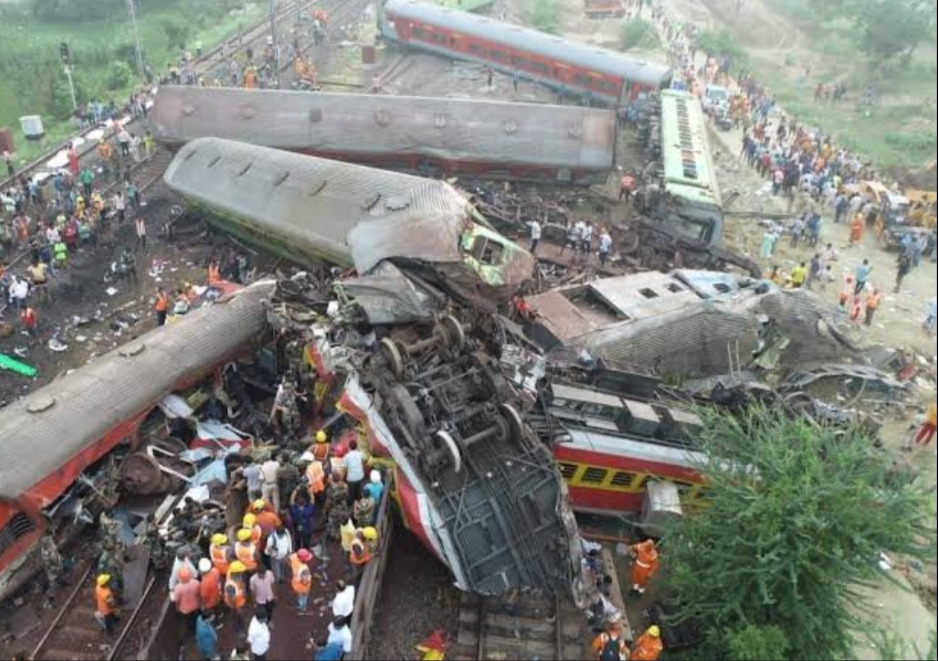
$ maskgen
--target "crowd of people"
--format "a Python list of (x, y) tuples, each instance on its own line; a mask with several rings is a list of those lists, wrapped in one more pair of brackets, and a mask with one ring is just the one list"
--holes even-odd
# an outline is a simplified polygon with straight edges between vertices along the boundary
[[(188, 643), (194, 645), (203, 659), (252, 659), (262, 661), (268, 657), (275, 634), (273, 624), (284, 607), (293, 609), (300, 616), (310, 613), (311, 601), (331, 600), (331, 617), (327, 629), (310, 636), (314, 659), (340, 659), (352, 650), (352, 617), (356, 604), (356, 589), (364, 569), (379, 551), (377, 523), (378, 506), (387, 491), (380, 471), (367, 469), (368, 459), (353, 440), (331, 444), (325, 431), (320, 430), (311, 446), (300, 454), (281, 448), (270, 454), (241, 456), (241, 466), (229, 472), (227, 527), (200, 529), (197, 543), (177, 548), (169, 572), (169, 596), (184, 626)], [(113, 635), (122, 602), (122, 553), (118, 536), (102, 516), (103, 547), (94, 595), (95, 619), (106, 634)], [(338, 548), (346, 556), (345, 569), (339, 576), (329, 562), (330, 552)], [(223, 645), (218, 632), (228, 623), (235, 634), (228, 646)], [(192, 508), (198, 522), (200, 505), (188, 500), (183, 508)], [(150, 560), (156, 564), (165, 553), (153, 548)]]
[[(769, 278), (782, 287), (826, 289), (841, 277), (845, 283), (839, 301), (852, 321), (870, 326), (882, 302), (883, 288), (873, 283), (868, 259), (850, 274), (834, 271), (839, 258), (832, 244), (819, 248), (825, 216), (835, 225), (846, 223), (847, 246), (861, 246), (865, 231), (881, 232), (890, 223), (903, 223), (908, 218), (891, 218), (884, 198), (897, 191), (895, 184), (886, 187), (872, 163), (838, 144), (830, 133), (808, 126), (781, 111), (772, 92), (749, 71), (730, 77), (734, 64), (730, 57), (698, 52), (695, 29), (686, 27), (666, 14), (659, 5), (653, 5), (653, 16), (669, 47), (669, 57), (689, 90), (703, 98), (709, 85), (723, 85), (732, 91), (726, 107), (734, 126), (743, 132), (740, 155), (767, 183), (773, 196), (786, 196), (789, 210), (800, 210), (789, 224), (768, 223), (761, 245), (761, 258), (770, 263), (783, 236), (789, 236), (793, 250), (805, 245), (812, 251), (787, 274), (778, 266), (773, 267)], [(930, 232), (906, 233), (902, 237), (894, 275), (894, 292), (899, 293), (905, 278), (926, 259), (936, 263), (936, 233), (934, 227)], [(840, 102), (849, 93), (844, 83), (818, 84), (815, 89), (815, 102)], [(928, 303), (923, 329), (934, 333), (934, 299)]]

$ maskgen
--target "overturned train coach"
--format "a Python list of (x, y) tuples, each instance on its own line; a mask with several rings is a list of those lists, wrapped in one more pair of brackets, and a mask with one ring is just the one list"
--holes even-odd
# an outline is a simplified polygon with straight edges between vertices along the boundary
[(319, 94), (292, 91), (162, 86), (156, 97), (150, 120), (156, 140), (174, 148), (201, 137), (217, 137), (332, 159), (426, 175), (457, 175), (493, 179), (570, 183), (584, 185), (603, 183), (614, 166), (617, 121), (612, 111), (579, 107), (460, 99), (323, 93)]
[(672, 71), (667, 65), (643, 60), (620, 53), (511, 24), (417, 0), (389, 0), (378, 7), (383, 15), (378, 17), (383, 36), (404, 45), (451, 58), (479, 62), (506, 73), (546, 85), (564, 94), (577, 94), (590, 102), (595, 101), (612, 106), (626, 106), (641, 93), (667, 88), (672, 80)]
[(111, 460), (115, 450), (139, 446), (138, 427), (167, 394), (193, 386), (264, 340), (268, 328), (262, 300), (274, 292), (270, 283), (259, 283), (220, 299), (216, 304), (196, 309), (178, 322), (153, 331), (60, 378), (0, 411), (0, 601), (24, 583), (39, 567), (38, 541), (45, 532), (56, 530), (62, 537), (75, 530), (75, 522), (111, 504), (89, 502), (116, 486), (115, 464)]
[(188, 143), (179, 151), (163, 177), (168, 186), (194, 206), (207, 212), (209, 221), (247, 241), (310, 267), (324, 262), (356, 269), (361, 276), (388, 262), (443, 285), (451, 293), (485, 310), (509, 298), (533, 275), (534, 257), (494, 230), (460, 193), (448, 183), (213, 138), (204, 138)]

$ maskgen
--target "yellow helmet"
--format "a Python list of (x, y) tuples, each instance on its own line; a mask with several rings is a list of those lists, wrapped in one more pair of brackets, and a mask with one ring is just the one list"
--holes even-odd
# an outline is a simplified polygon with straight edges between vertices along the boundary
[(256, 517), (253, 513), (248, 513), (244, 515), (242, 523), (245, 528), (249, 528), (253, 527), (256, 523)]
[(365, 527), (362, 531), (364, 538), (368, 540), (376, 540), (378, 537), (378, 531), (374, 527), (368, 526), (370, 527)]
[(324, 443), (328, 441), (328, 436), (324, 430), (319, 430), (316, 434), (315, 439), (317, 443)]
[(227, 543), (228, 539), (226, 535), (222, 533), (215, 533), (211, 539), (211, 543), (217, 546), (223, 545)]
[(253, 502), (253, 509), (258, 512), (262, 511), (266, 508), (267, 504), (263, 499), (258, 499)]
[(96, 582), (97, 586), (101, 587), (107, 585), (110, 581), (112, 577), (108, 574), (102, 574), (97, 577)]
[(240, 561), (236, 560), (230, 564), (228, 569), (230, 574), (231, 573), (237, 574), (241, 573), (245, 573), (246, 569), (245, 565)]
[(251, 530), (244, 528), (240, 528), (237, 533), (237, 540), (242, 542), (251, 540)]
[(651, 637), (656, 638), (660, 638), (661, 633), (659, 627), (656, 625), (652, 625), (647, 632)]

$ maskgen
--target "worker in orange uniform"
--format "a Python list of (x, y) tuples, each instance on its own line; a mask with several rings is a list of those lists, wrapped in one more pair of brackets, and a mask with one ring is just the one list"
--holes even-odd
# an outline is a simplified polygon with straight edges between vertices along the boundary
[(372, 554), (367, 544), (367, 541), (362, 530), (356, 530), (350, 545), (349, 557), (353, 578), (356, 580), (372, 557)]
[(158, 326), (164, 326), (167, 318), (170, 301), (169, 294), (162, 288), (157, 289), (157, 295), (154, 309)]
[(200, 581), (194, 577), (189, 567), (183, 566), (178, 573), (179, 580), (170, 595), (170, 600), (175, 604), (177, 612), (186, 620), (189, 632), (194, 634), (196, 621), (201, 609), (201, 598)]
[(283, 523), (271, 504), (263, 499), (257, 499), (252, 504), (251, 508), (255, 518), (256, 525), (260, 527), (263, 539), (266, 547), (266, 539)]
[(663, 644), (661, 640), (660, 628), (653, 624), (648, 630), (637, 639), (634, 644), (629, 659), (631, 661), (657, 661), (663, 649)]
[(602, 633), (593, 640), (592, 646), (593, 658), (597, 661), (626, 661), (629, 657), (629, 650), (625, 638), (624, 628), (618, 615), (617, 618), (610, 621), (607, 632)]
[(210, 560), (221, 576), (225, 576), (228, 572), (229, 565), (233, 558), (233, 551), (228, 543), (228, 539), (226, 535), (222, 533), (217, 533), (212, 536), (209, 551)]
[(288, 557), (291, 568), (291, 586), (296, 597), (298, 612), (304, 614), (307, 612), (308, 600), (312, 584), (312, 574), (308, 564), (312, 559), (312, 554), (306, 549), (301, 549), (292, 554)]
[(317, 509), (323, 509), (326, 491), (326, 482), (325, 463), (328, 459), (330, 449), (327, 434), (321, 429), (316, 435), (316, 442), (313, 448), (313, 460), (308, 466), (306, 472), (309, 494)]
[(252, 539), (252, 531), (246, 528), (241, 528), (237, 533), (237, 542), (235, 546), (235, 556), (247, 572), (253, 572), (257, 569), (258, 546)]
[(216, 285), (222, 281), (219, 266), (217, 260), (212, 260), (208, 267), (208, 285), (211, 286)]
[(240, 561), (236, 560), (230, 564), (224, 587), (224, 603), (234, 616), (234, 623), (235, 631), (239, 639), (246, 635), (247, 609), (247, 594), (245, 584), (245, 574), (248, 568)]
[(111, 577), (107, 574), (101, 574), (96, 578), (95, 597), (95, 610), (94, 617), (99, 624), (109, 636), (113, 633), (114, 624), (116, 620), (116, 601), (110, 586)]
[(864, 221), (861, 213), (857, 213), (850, 225), (850, 233), (849, 244), (852, 246), (862, 241), (864, 229)]
[(252, 512), (250, 511), (245, 514), (242, 520), (242, 527), (249, 530), (251, 534), (251, 540), (257, 545), (261, 546), (264, 538), (263, 530), (257, 522), (257, 516)]
[(257, 72), (253, 66), (247, 69), (244, 74), (244, 87), (247, 89), (253, 89), (257, 87)]
[(882, 294), (877, 288), (871, 287), (867, 294), (865, 312), (865, 326), (872, 326), (874, 317), (881, 304)]
[(654, 541), (650, 539), (630, 547), (634, 559), (633, 560), (631, 571), (631, 578), (632, 590), (640, 595), (646, 591), (649, 582), (658, 569), (659, 563), (659, 558), (656, 546)]
[(222, 595), (222, 582), (224, 574), (215, 567), (210, 559), (206, 558), (202, 558), (197, 565), (201, 576), (200, 583), (200, 594), (202, 610), (204, 611), (213, 612), (217, 611), (221, 603)]

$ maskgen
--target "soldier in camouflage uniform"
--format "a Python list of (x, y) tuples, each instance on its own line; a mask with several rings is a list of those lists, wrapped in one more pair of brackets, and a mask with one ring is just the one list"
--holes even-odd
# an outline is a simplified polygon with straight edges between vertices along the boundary
[(63, 561), (52, 534), (47, 532), (40, 538), (40, 552), (47, 581), (46, 594), (47, 601), (44, 607), (53, 607), (55, 604), (54, 595), (56, 587), (61, 580), (64, 568)]
[(105, 540), (102, 544), (102, 548), (98, 560), (98, 574), (107, 574), (111, 576), (111, 580), (109, 585), (113, 592), (116, 600), (121, 601), (124, 586), (123, 581), (124, 560), (123, 553), (123, 549), (118, 547), (112, 542)]
[(326, 509), (328, 516), (327, 534), (330, 539), (337, 540), (341, 538), (340, 527), (350, 519), (350, 513), (348, 503), (348, 487), (341, 475), (333, 473), (326, 491)]
[(364, 528), (373, 525), (374, 519), (375, 502), (374, 499), (366, 495), (354, 503), (353, 510), (353, 517), (357, 528)]

